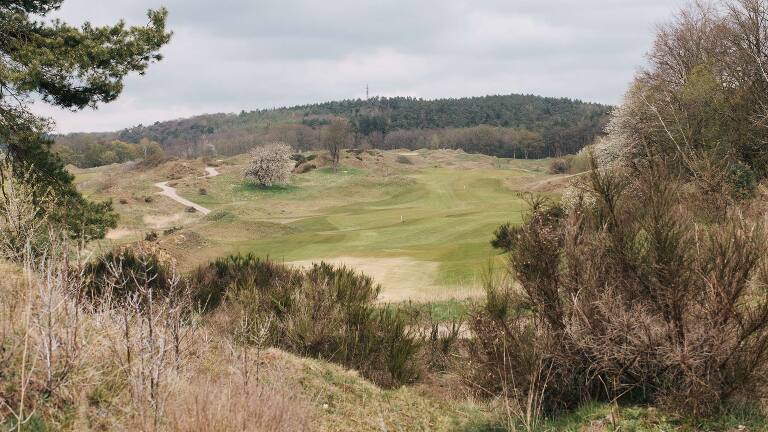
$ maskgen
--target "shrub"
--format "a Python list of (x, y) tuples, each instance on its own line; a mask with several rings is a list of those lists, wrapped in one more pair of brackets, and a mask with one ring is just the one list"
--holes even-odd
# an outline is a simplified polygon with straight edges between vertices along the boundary
[(504, 402), (511, 430), (517, 430), (512, 423), (516, 420), (527, 425), (526, 430), (535, 430), (535, 423), (540, 420), (543, 409), (559, 408), (547, 389), (550, 380), (549, 357), (545, 354), (553, 350), (551, 335), (538, 329), (539, 322), (522, 296), (512, 288), (511, 284), (487, 281), (486, 288), (486, 302), (470, 311), (468, 323), (472, 336), (466, 340), (470, 368), (459, 370), (478, 392), (480, 396), (500, 395)]
[(303, 174), (313, 170), (317, 168), (315, 164), (310, 163), (306, 163), (302, 165), (301, 165), (295, 170), (297, 174)]
[(163, 234), (167, 236), (167, 235), (171, 235), (181, 230), (184, 227), (178, 226), (173, 226), (169, 228), (164, 230), (163, 229)]
[(192, 287), (198, 302), (209, 311), (226, 305), (226, 314), (232, 321), (244, 316), (253, 322), (262, 321), (272, 317), (277, 323), (271, 326), (266, 342), (301, 355), (321, 358), (357, 369), (364, 375), (382, 385), (397, 385), (414, 380), (417, 375), (414, 364), (418, 344), (409, 332), (403, 318), (389, 309), (375, 307), (375, 302), (380, 289), (369, 277), (345, 267), (334, 267), (325, 263), (315, 264), (307, 270), (290, 268), (249, 254), (232, 256), (220, 259), (197, 270), (192, 277)]
[(289, 158), (295, 162), (294, 167), (297, 167), (307, 161), (307, 157), (300, 153), (296, 153), (298, 154), (294, 154)]
[(271, 186), (275, 184), (285, 184), (289, 179), (294, 165), (291, 159), (291, 149), (287, 144), (276, 142), (261, 147), (257, 147), (251, 150), (250, 155), (250, 162), (243, 174), (244, 178), (255, 182), (262, 186)]
[[(32, 185), (36, 177), (31, 171), (22, 175), (13, 173), (13, 167), (6, 161), (0, 161), (0, 259), (6, 259), (18, 262), (23, 261), (25, 253), (32, 252), (35, 256), (48, 247), (49, 237), (48, 233), (50, 220), (49, 215), (50, 209), (56, 205), (50, 192), (38, 195)], [(18, 180), (25, 177), (32, 178), (32, 182)]]
[(231, 222), (235, 220), (236, 218), (234, 214), (226, 210), (215, 210), (210, 213), (204, 217), (205, 220), (212, 221), (224, 221)]
[[(661, 162), (650, 161), (645, 168), (626, 173), (592, 171), (590, 192), (597, 200), (587, 207), (582, 199), (567, 213), (553, 204), (537, 199), (510, 252), (510, 266), (520, 288), (519, 297), (489, 292), (484, 310), (472, 321), (479, 349), (471, 351), (490, 378), (484, 383), (525, 382), (539, 370), (547, 371), (543, 404), (550, 409), (574, 406), (585, 399), (618, 400), (657, 404), (695, 415), (713, 413), (724, 400), (742, 396), (759, 398), (764, 390), (768, 352), (768, 264), (763, 249), (768, 240), (762, 226), (733, 214), (724, 224), (705, 226), (697, 225), (695, 215), (679, 198), (682, 185)], [(528, 389), (525, 384), (516, 387), (525, 395)], [(527, 363), (515, 359), (522, 356)]]
[(519, 228), (511, 225), (509, 222), (498, 227), (492, 236), (494, 237), (490, 242), (493, 247), (508, 252), (514, 247), (514, 241), (518, 234)]
[(571, 174), (577, 174), (591, 170), (591, 161), (595, 154), (595, 145), (591, 145), (584, 148), (575, 155), (566, 155), (565, 160), (567, 167), (567, 172)]
[(401, 164), (405, 164), (412, 165), (413, 163), (409, 158), (403, 155), (399, 155), (396, 159), (397, 162)]
[(167, 263), (162, 260), (156, 252), (142, 247), (134, 249), (124, 249), (120, 251), (111, 251), (99, 258), (84, 265), (82, 270), (84, 282), (83, 293), (87, 299), (93, 302), (122, 304), (128, 301), (134, 300), (136, 296), (143, 296), (142, 289), (151, 289), (155, 296), (162, 297), (169, 293), (173, 288), (174, 279), (172, 270)]
[(753, 170), (747, 165), (740, 162), (736, 162), (730, 166), (728, 175), (730, 182), (733, 196), (738, 199), (746, 199), (754, 197), (758, 186), (757, 176)]
[(568, 172), (569, 168), (568, 163), (566, 159), (558, 158), (551, 161), (549, 170), (551, 174), (563, 174)]

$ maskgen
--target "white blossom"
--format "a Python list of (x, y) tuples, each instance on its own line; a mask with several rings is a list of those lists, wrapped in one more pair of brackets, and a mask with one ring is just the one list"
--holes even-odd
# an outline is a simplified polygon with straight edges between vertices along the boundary
[(278, 142), (270, 144), (252, 149), (249, 154), (250, 158), (250, 162), (243, 174), (246, 179), (254, 181), (263, 186), (271, 186), (277, 184), (284, 184), (288, 182), (295, 163), (291, 159), (292, 152), (291, 147), (284, 143)]

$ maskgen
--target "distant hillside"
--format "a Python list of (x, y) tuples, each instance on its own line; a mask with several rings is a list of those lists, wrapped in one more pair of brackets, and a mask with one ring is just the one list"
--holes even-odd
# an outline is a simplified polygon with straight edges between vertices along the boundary
[[(284, 141), (298, 149), (319, 148), (322, 129), (334, 115), (349, 118), (354, 128), (354, 145), (378, 148), (460, 148), (466, 151), (508, 157), (540, 158), (576, 152), (601, 134), (611, 107), (577, 100), (513, 94), (509, 95), (430, 100), (403, 97), (348, 100), (292, 107), (227, 114), (211, 114), (135, 127), (107, 135), (99, 134), (95, 141), (118, 140), (133, 144), (145, 139), (158, 142), (168, 154), (194, 156), (207, 152), (229, 155), (239, 154), (265, 142), (277, 140)], [(59, 144), (75, 148), (85, 139), (94, 140), (89, 134), (73, 134), (56, 138)]]

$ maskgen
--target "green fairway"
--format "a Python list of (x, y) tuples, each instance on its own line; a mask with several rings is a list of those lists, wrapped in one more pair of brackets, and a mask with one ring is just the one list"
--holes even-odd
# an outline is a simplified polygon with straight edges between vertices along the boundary
[[(368, 163), (355, 167), (344, 165), (337, 171), (322, 169), (294, 177), (290, 185), (270, 188), (260, 188), (241, 181), (242, 158), (220, 168), (221, 176), (208, 179), (191, 177), (178, 181), (176, 186), (181, 196), (212, 210), (210, 215), (183, 224), (201, 238), (193, 246), (177, 242), (183, 268), (189, 269), (214, 257), (233, 252), (250, 252), (282, 261), (305, 265), (321, 259), (353, 266), (371, 275), (384, 285), (385, 298), (393, 300), (455, 298), (478, 294), (481, 270), (504, 259), (488, 244), (496, 227), (508, 221), (518, 224), (527, 206), (518, 192), (527, 184), (546, 178), (543, 161), (518, 161), (463, 154), (437, 160), (432, 152), (422, 152), (413, 166)], [(163, 201), (162, 207), (168, 209), (168, 218), (184, 209), (177, 204)], [(136, 222), (134, 208), (128, 221)]]
[[(519, 221), (523, 204), (510, 191), (502, 186), (501, 179), (488, 172), (460, 171), (441, 169), (429, 169), (410, 177), (416, 181), (406, 186), (391, 187), (381, 186), (377, 192), (387, 195), (384, 199), (351, 203), (327, 208), (319, 215), (311, 216), (286, 224), (296, 230), (289, 234), (247, 242), (239, 248), (266, 254), (289, 261), (319, 257), (346, 255), (373, 257), (407, 256), (415, 259), (440, 263), (440, 282), (451, 284), (467, 282), (467, 278), (473, 276), (475, 267), (495, 254), (488, 244), (495, 226), (507, 220)], [(263, 196), (264, 205), (268, 206), (270, 201), (281, 198)]]

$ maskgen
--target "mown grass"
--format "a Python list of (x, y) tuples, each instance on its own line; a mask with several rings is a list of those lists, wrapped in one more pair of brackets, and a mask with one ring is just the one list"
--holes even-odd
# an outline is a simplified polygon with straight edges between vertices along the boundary
[[(507, 221), (519, 222), (525, 203), (511, 191), (503, 186), (501, 181), (509, 172), (492, 170), (462, 171), (430, 168), (409, 176), (413, 183), (389, 185), (376, 179), (355, 174), (325, 184), (324, 179), (334, 175), (326, 173), (309, 174), (310, 179), (297, 180), (298, 185), (284, 193), (246, 196), (235, 187), (235, 203), (226, 207), (230, 212), (242, 214), (247, 219), (246, 213), (256, 213), (265, 219), (298, 218), (286, 222), (296, 233), (275, 238), (246, 238), (234, 236), (227, 239), (238, 250), (258, 253), (289, 261), (350, 255), (368, 257), (406, 256), (417, 260), (437, 262), (441, 266), (436, 282), (449, 285), (475, 283), (477, 266), (497, 254), (488, 244), (495, 226)], [(200, 203), (215, 205), (217, 190), (209, 190), (209, 197)], [(233, 234), (238, 228), (233, 224)]]
[(391, 305), (404, 313), (412, 316), (421, 315), (428, 317), (434, 322), (452, 322), (466, 320), (473, 302), (469, 300), (462, 300), (452, 299), (450, 300), (431, 302), (406, 302), (398, 303)]
[[(252, 193), (256, 193), (264, 195), (277, 195), (295, 192), (298, 188), (293, 185), (279, 185), (265, 186), (250, 182), (242, 182), (234, 188), (234, 192), (239, 194)], [(198, 201), (205, 202), (205, 199), (198, 198)]]
[[(526, 207), (525, 201), (509, 186), (546, 177), (543, 168), (547, 162), (496, 159), (475, 155), (459, 155), (433, 160), (432, 152), (423, 152), (417, 165), (403, 167), (393, 162), (387, 166), (375, 161), (358, 168), (345, 163), (337, 170), (325, 168), (294, 176), (290, 185), (263, 188), (244, 182), (241, 177), (243, 159), (234, 159), (220, 168), (221, 175), (213, 178), (189, 178), (175, 182), (180, 195), (212, 210), (208, 217), (199, 217), (195, 224), (185, 223), (185, 227), (205, 236), (206, 246), (190, 254), (191, 262), (180, 262), (181, 267), (186, 270), (225, 253), (249, 252), (287, 262), (351, 256), (374, 260), (382, 258), (403, 258), (418, 262), (436, 263), (429, 275), (435, 286), (460, 287), (479, 286), (478, 269), (490, 260), (501, 259), (489, 244), (494, 228), (505, 222), (519, 222)], [(135, 199), (116, 208), (131, 226), (142, 227), (142, 213), (164, 211), (170, 214), (182, 212), (183, 208), (167, 201), (164, 197), (156, 197), (156, 204), (147, 204)], [(249, 228), (255, 221), (282, 224), (287, 228), (273, 234)], [(124, 183), (132, 179), (117, 178), (118, 190), (126, 190)], [(98, 176), (88, 171), (82, 179), (92, 181)], [(142, 190), (149, 181), (141, 176)]]

